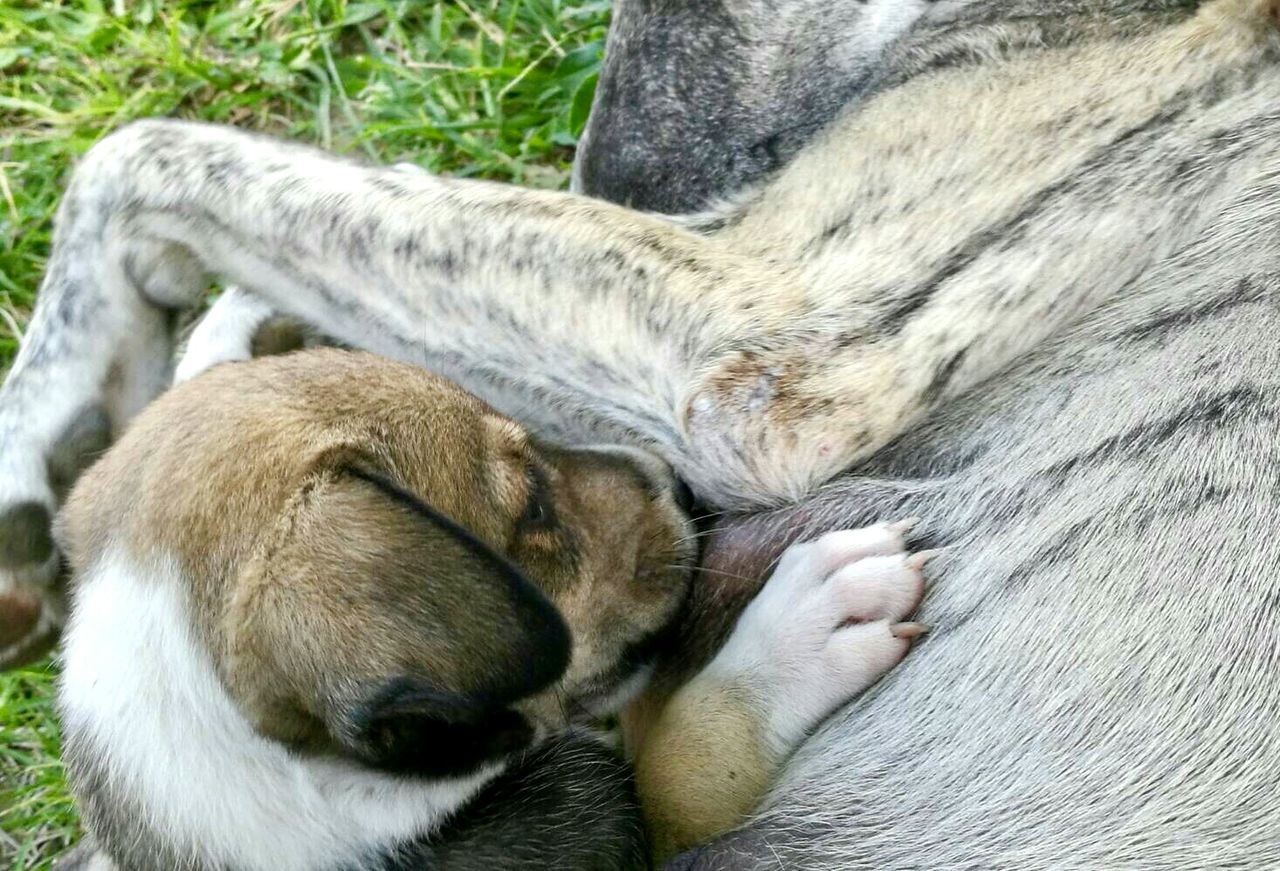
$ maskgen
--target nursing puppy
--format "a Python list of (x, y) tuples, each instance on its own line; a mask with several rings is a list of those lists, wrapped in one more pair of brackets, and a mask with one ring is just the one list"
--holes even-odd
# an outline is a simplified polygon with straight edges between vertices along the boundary
[[(323, 350), (216, 368), (156, 401), (80, 481), (59, 518), (58, 535), (75, 577), (60, 702), (72, 781), (94, 843), (121, 869), (426, 867), (468, 829), (440, 830), (525, 750), (598, 795), (599, 807), (530, 807), (527, 781), (538, 769), (520, 761), (506, 786), (523, 843), (558, 837), (590, 848), (580, 856), (539, 841), (533, 866), (629, 867), (648, 862), (639, 817), (624, 773), (569, 727), (615, 712), (641, 689), (661, 631), (670, 624), (686, 595), (695, 540), (668, 468), (639, 450), (553, 450), (454, 385), (421, 369), (362, 354)], [(822, 718), (901, 659), (917, 627), (898, 623), (920, 600), (922, 556), (906, 557), (899, 525), (839, 535), (790, 554), (722, 657), (629, 735), (640, 751), (640, 792), (661, 856), (738, 823), (717, 784), (725, 767), (757, 796), (778, 762)], [(483, 852), (506, 843), (484, 832), (450, 864), (484, 868)], [(585, 761), (602, 784), (573, 771)], [(539, 812), (562, 824), (538, 826)]]

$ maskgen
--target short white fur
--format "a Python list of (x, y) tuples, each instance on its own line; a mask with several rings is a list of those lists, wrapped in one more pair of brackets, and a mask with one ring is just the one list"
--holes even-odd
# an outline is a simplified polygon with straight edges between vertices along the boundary
[(351, 762), (299, 757), (281, 744), (258, 735), (237, 709), (191, 631), (176, 564), (164, 557), (136, 563), (115, 549), (82, 577), (64, 648), (61, 703), (65, 729), (87, 745), (122, 793), (131, 797), (175, 847), (206, 859), (211, 866), (276, 871), (309, 871), (359, 862), (372, 850), (432, 830), (498, 772), (495, 766), (465, 779), (416, 781), (361, 769)]
[(832, 532), (811, 543), (793, 545), (784, 554), (767, 584), (742, 615), (729, 639), (711, 664), (693, 680), (693, 685), (723, 683), (746, 689), (759, 707), (771, 750), (781, 757), (791, 752), (805, 735), (840, 706), (872, 685), (906, 656), (910, 642), (893, 634), (891, 626), (915, 610), (923, 589), (922, 560), (905, 555), (901, 526), (881, 524), (867, 528)]

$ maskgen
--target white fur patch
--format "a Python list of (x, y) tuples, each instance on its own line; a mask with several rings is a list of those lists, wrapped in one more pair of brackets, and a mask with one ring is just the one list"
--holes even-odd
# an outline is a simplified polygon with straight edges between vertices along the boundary
[(773, 749), (781, 755), (790, 752), (808, 732), (840, 706), (870, 686), (904, 657), (910, 642), (891, 633), (891, 626), (911, 613), (919, 603), (923, 588), (921, 561), (903, 553), (902, 526), (882, 524), (871, 528), (834, 532), (810, 543), (792, 545), (761, 592), (744, 612), (725, 646), (699, 678), (746, 686), (760, 706)]
[(252, 357), (252, 341), (258, 329), (276, 314), (273, 308), (258, 297), (233, 286), (225, 290), (197, 325), (189, 338), (185, 352), (176, 368), (174, 383), (181, 383), (220, 363), (247, 360)]
[(422, 781), (376, 773), (344, 761), (301, 758), (278, 743), (257, 735), (238, 711), (191, 632), (177, 567), (168, 561), (150, 561), (144, 569), (115, 552), (82, 577), (65, 643), (61, 703), (65, 726), (99, 757), (113, 789), (135, 801), (167, 841), (204, 859), (210, 866), (273, 871), (305, 871), (357, 862), (372, 849), (430, 831), (495, 774), (494, 769), (457, 781)]

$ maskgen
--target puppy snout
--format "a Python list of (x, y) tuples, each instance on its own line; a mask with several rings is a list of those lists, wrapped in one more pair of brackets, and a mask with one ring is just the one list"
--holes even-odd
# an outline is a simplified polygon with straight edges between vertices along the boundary
[(636, 473), (656, 499), (669, 495), (678, 507), (687, 513), (693, 504), (693, 495), (665, 461), (658, 456), (643, 449), (626, 446), (603, 446), (590, 448), (596, 454), (615, 458), (621, 460)]

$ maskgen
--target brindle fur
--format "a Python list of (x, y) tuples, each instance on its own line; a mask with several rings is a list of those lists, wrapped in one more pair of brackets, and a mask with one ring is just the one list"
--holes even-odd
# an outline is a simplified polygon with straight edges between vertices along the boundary
[[(925, 534), (964, 545), (925, 608), (937, 631), (927, 650), (807, 743), (757, 822), (687, 861), (701, 868), (782, 861), (790, 867), (1255, 867), (1280, 861), (1272, 792), (1280, 771), (1272, 722), (1276, 551), (1263, 527), (1275, 506), (1275, 168), (1269, 151), (1279, 129), (1280, 81), (1270, 3), (1113, 0), (912, 3), (884, 39), (815, 41), (819, 101), (792, 99), (806, 76), (773, 78), (756, 91), (789, 111), (729, 112), (723, 122), (615, 150), (632, 118), (666, 112), (662, 75), (698, 82), (697, 99), (745, 102), (750, 85), (716, 90), (694, 71), (718, 57), (691, 40), (634, 105), (608, 96), (651, 43), (626, 36), (662, 29), (665, 2), (623, 2), (579, 183), (639, 203), (705, 211), (674, 221), (581, 199), (367, 169), (239, 133), (171, 123), (138, 124), (101, 143), (79, 168), (60, 215), (57, 243), (29, 339), (0, 399), (7, 504), (53, 507), (45, 460), (82, 409), (105, 408), (117, 426), (162, 383), (171, 307), (191, 304), (208, 270), (241, 281), (282, 309), (349, 341), (436, 367), (555, 437), (609, 436), (662, 450), (706, 499), (733, 510), (806, 498), (752, 523), (767, 536), (810, 532), (899, 511), (928, 516)], [(733, 47), (721, 81), (738, 81), (768, 51), (761, 24), (813, 28), (795, 0), (680, 19), (690, 31)], [(841, 36), (869, 34), (876, 4), (843, 6), (831, 30)], [(634, 181), (675, 152), (693, 156), (672, 163), (666, 203)], [(39, 583), (51, 562), (11, 560), (11, 583)], [(791, 122), (758, 162), (742, 156)]]

